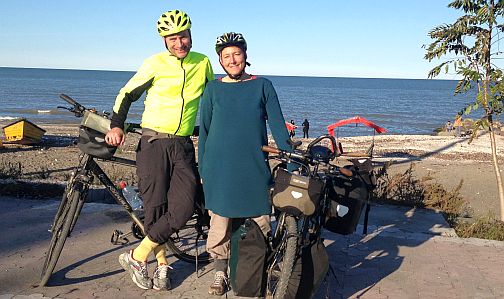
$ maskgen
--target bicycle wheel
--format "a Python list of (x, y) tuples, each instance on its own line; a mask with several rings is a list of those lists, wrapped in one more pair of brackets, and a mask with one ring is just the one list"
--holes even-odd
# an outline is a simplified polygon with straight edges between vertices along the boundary
[(206, 251), (206, 238), (207, 240), (209, 226), (206, 224), (201, 224), (199, 220), (201, 216), (194, 214), (182, 229), (174, 233), (166, 243), (167, 248), (180, 260), (190, 263), (196, 263), (196, 258), (199, 263), (207, 263), (211, 261), (211, 257)]
[[(297, 249), (297, 222), (295, 217), (282, 213), (280, 217), (284, 221), (279, 221), (279, 224), (276, 228), (273, 243), (275, 249), (273, 255), (269, 262), (267, 269), (267, 298), (284, 298), (286, 294), (289, 281), (296, 257)], [(279, 243), (275, 245), (275, 240), (279, 241)]]
[(81, 191), (74, 187), (70, 196), (66, 198), (65, 202), (60, 205), (59, 212), (56, 216), (52, 230), (52, 236), (49, 248), (47, 252), (44, 264), (42, 269), (40, 286), (45, 286), (50, 278), (58, 260), (66, 240), (80, 211), (79, 206), (81, 209), (82, 205), (78, 203), (81, 201)]

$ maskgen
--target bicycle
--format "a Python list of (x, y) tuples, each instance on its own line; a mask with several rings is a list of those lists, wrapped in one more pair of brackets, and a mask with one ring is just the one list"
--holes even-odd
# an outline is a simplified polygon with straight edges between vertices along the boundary
[[(68, 107), (57, 107), (70, 111), (77, 117), (82, 118), (79, 130), (79, 139), (78, 146), (81, 151), (78, 165), (72, 173), (67, 185), (50, 230), (52, 237), (42, 270), (40, 286), (45, 286), (49, 280), (54, 270), (66, 240), (73, 230), (87, 196), (89, 188), (93, 181), (94, 177), (97, 177), (117, 203), (126, 211), (133, 221), (131, 234), (141, 240), (144, 236), (144, 228), (140, 217), (133, 209), (102, 168), (98, 165), (97, 161), (102, 161), (135, 167), (136, 161), (120, 157), (114, 156), (116, 148), (100, 143), (89, 142), (92, 138), (99, 141), (103, 140), (104, 134), (108, 131), (110, 123), (107, 113), (99, 113), (94, 110), (86, 108), (67, 95), (61, 94), (60, 97), (72, 106)], [(197, 198), (195, 202), (194, 213), (184, 227), (174, 233), (165, 246), (179, 259), (188, 262), (195, 263), (198, 270), (198, 263), (208, 263), (211, 259), (205, 249), (206, 239), (209, 226), (209, 217), (204, 207), (204, 198)], [(138, 125), (127, 123), (125, 127), (125, 132), (142, 133)], [(111, 239), (112, 243), (121, 239), (125, 241), (128, 234), (119, 234), (117, 230)]]
[[(286, 294), (298, 291), (299, 277), (291, 277), (296, 261), (301, 258), (303, 248), (321, 240), (322, 227), (341, 234), (347, 234), (355, 231), (364, 202), (368, 201), (372, 186), (372, 167), (370, 160), (366, 161), (355, 159), (352, 166), (339, 167), (330, 162), (336, 157), (336, 141), (332, 135), (322, 135), (311, 142), (304, 151), (295, 149), (300, 143), (294, 144), (293, 152), (284, 151), (270, 146), (263, 146), (262, 150), (276, 155), (269, 158), (281, 162), (272, 171), (276, 186), (272, 190), (272, 200), (276, 213), (277, 224), (270, 239), (271, 252), (267, 260), (266, 298), (284, 298)], [(292, 175), (291, 180), (299, 180), (306, 179), (320, 192), (318, 197), (316, 190), (309, 191), (315, 196), (310, 199), (315, 207), (313, 211), (302, 211), (301, 206), (294, 201), (278, 206), (279, 201), (275, 201), (276, 189), (284, 190), (285, 186), (278, 187), (278, 180), (285, 182), (286, 171), (283, 170), (288, 162), (298, 166), (299, 175)], [(360, 198), (350, 202), (346, 201), (351, 193), (341, 190), (351, 185), (352, 192), (359, 190), (358, 194), (352, 194)], [(295, 186), (289, 186), (287, 190), (291, 192), (304, 192)], [(314, 289), (306, 293), (303, 297), (313, 296), (317, 286), (313, 285)], [(331, 143), (330, 147), (321, 144), (327, 140)], [(339, 212), (347, 208), (346, 215)], [(337, 219), (331, 223), (327, 220)], [(336, 210), (337, 215), (332, 214)]]

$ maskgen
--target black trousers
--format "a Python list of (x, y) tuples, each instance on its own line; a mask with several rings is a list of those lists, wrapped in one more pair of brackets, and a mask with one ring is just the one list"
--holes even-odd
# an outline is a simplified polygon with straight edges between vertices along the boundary
[(194, 206), (194, 200), (200, 187), (199, 178), (196, 165), (194, 145), (189, 137), (155, 139), (149, 143), (149, 136), (142, 136), (137, 151), (137, 173), (139, 180), (139, 192), (144, 202), (144, 227), (149, 238), (156, 243), (162, 244), (166, 242), (174, 231), (182, 227), (192, 215)]

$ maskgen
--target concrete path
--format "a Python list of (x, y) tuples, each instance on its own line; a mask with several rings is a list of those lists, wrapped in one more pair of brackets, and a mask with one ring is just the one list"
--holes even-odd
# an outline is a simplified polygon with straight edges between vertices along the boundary
[[(347, 236), (341, 236), (330, 233), (325, 234), (327, 248), (333, 270), (316, 294), (315, 298), (362, 298), (504, 298), (504, 242), (457, 238), (440, 215), (431, 211), (392, 206), (375, 206), (371, 209), (369, 234), (364, 236), (360, 227), (357, 233)], [(213, 277), (211, 265), (201, 268), (197, 277), (194, 266), (169, 257), (174, 269), (172, 277), (173, 290), (166, 292), (146, 291), (136, 288), (117, 262), (118, 255), (135, 245), (115, 246), (109, 242), (114, 229), (128, 231), (131, 222), (118, 206), (94, 203), (87, 203), (72, 236), (67, 241), (49, 286), (37, 287), (41, 268), (50, 237), (48, 230), (59, 202), (8, 198), (0, 196), (0, 299), (43, 298), (208, 298), (207, 288)], [(228, 298), (239, 298), (228, 292)]]

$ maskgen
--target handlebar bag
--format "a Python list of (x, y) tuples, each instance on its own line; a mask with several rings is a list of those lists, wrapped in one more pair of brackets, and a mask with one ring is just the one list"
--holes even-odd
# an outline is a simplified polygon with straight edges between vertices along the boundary
[(80, 126), (79, 131), (78, 148), (83, 152), (92, 156), (104, 159), (108, 159), (112, 157), (115, 153), (117, 147), (112, 146), (108, 145), (105, 141), (105, 134), (96, 130), (84, 126)]
[(332, 182), (334, 188), (330, 188), (329, 196), (331, 199), (330, 207), (327, 212), (324, 227), (328, 230), (332, 232), (344, 235), (351, 234), (356, 230), (364, 204), (367, 202), (369, 195), (369, 191), (366, 184), (360, 175), (356, 173), (355, 169), (352, 166), (354, 174), (352, 177), (348, 177), (341, 175), (333, 177)]
[(324, 184), (322, 181), (304, 176), (292, 174), (283, 169), (280, 168), (276, 173), (274, 186), (272, 194), (272, 204), (279, 210), (297, 216), (303, 215), (308, 216), (312, 215), (316, 210), (319, 204), (320, 198)]

